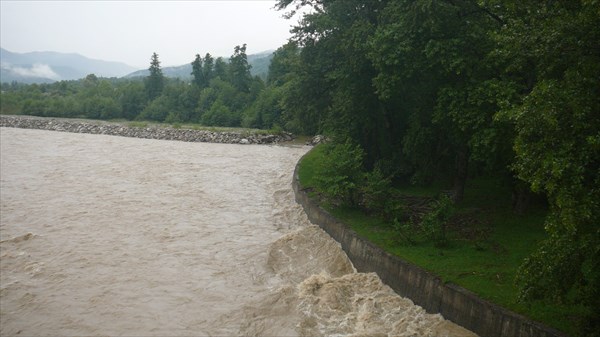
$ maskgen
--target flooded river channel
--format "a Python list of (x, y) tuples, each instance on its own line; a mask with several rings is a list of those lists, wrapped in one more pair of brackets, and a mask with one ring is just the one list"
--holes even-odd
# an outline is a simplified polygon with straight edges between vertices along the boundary
[(0, 336), (31, 335), (223, 336), (246, 335), (267, 336), (473, 336), (469, 332), (399, 297), (374, 274), (357, 273), (337, 243), (317, 227), (309, 223), (300, 206), (295, 203), (291, 183), (294, 166), (309, 147), (191, 143), (7, 128), (1, 128), (0, 241)]

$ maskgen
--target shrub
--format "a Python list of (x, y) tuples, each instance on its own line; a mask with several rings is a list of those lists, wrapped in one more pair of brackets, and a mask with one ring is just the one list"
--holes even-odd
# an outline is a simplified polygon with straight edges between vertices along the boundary
[[(515, 281), (519, 289), (519, 301), (547, 300), (559, 303), (579, 303), (589, 312), (579, 314), (574, 323), (580, 330), (582, 336), (600, 336), (600, 322), (595, 311), (600, 305), (600, 241), (598, 231), (586, 235), (574, 231), (551, 235), (539, 245), (534, 253), (524, 261), (517, 273)], [(559, 219), (550, 215), (547, 221), (547, 225)]]
[(395, 231), (399, 238), (398, 241), (412, 245), (416, 244), (417, 242), (416, 238), (417, 232), (414, 228), (411, 222), (404, 222), (397, 219), (396, 217), (393, 221), (393, 227)]
[(232, 110), (220, 100), (217, 100), (205, 114), (204, 113), (201, 119), (203, 124), (209, 126), (215, 126), (234, 127), (240, 125), (240, 120), (241, 116)]
[(454, 207), (451, 199), (444, 194), (441, 198), (433, 202), (433, 209), (424, 216), (421, 223), (421, 228), (426, 237), (434, 242), (435, 246), (440, 247), (444, 247), (448, 245), (448, 241), (446, 233), (446, 224), (454, 212)]
[(352, 144), (349, 140), (343, 143), (334, 143), (326, 144), (325, 155), (323, 161), (316, 171), (316, 188), (334, 203), (351, 206), (356, 206), (358, 203), (358, 193), (364, 178), (363, 165), (364, 152), (360, 146)]
[(398, 219), (403, 218), (406, 212), (405, 206), (394, 197), (392, 185), (392, 175), (386, 175), (379, 162), (372, 171), (365, 174), (365, 179), (360, 191), (361, 195), (361, 206), (370, 212), (383, 216), (383, 218), (389, 221), (394, 221)]
[(167, 96), (159, 96), (159, 97), (150, 102), (144, 109), (137, 117), (138, 120), (146, 120), (156, 121), (163, 122), (172, 108), (172, 105)]

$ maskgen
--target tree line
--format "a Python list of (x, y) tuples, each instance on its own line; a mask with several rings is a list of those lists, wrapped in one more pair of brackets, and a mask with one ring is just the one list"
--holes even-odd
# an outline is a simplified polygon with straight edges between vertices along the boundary
[(4, 114), (22, 114), (52, 117), (76, 117), (96, 119), (116, 119), (139, 120), (174, 123), (201, 123), (208, 126), (248, 127), (269, 129), (280, 128), (282, 111), (270, 96), (271, 88), (258, 76), (252, 76), (246, 53), (246, 44), (234, 47), (234, 53), (227, 61), (220, 57), (214, 58), (209, 52), (204, 56), (197, 55), (192, 64), (193, 79), (191, 83), (177, 79), (168, 78), (163, 75), (158, 54), (154, 53), (151, 57), (148, 76), (144, 78), (100, 78), (92, 73), (81, 80), (56, 82), (51, 84), (37, 84), (27, 85), (16, 83), (2, 83), (2, 93), (0, 97), (0, 112)]

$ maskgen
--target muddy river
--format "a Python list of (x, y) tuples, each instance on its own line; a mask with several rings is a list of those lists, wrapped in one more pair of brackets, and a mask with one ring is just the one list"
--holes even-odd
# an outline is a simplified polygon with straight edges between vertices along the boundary
[(301, 146), (296, 147), (191, 143), (7, 128), (1, 128), (0, 241), (0, 335), (52, 335), (201, 336), (264, 335), (281, 336), (473, 336), (469, 332), (399, 297), (374, 274), (357, 273), (337, 243), (307, 220), (300, 206), (295, 203), (291, 183), (294, 164), (310, 148)]

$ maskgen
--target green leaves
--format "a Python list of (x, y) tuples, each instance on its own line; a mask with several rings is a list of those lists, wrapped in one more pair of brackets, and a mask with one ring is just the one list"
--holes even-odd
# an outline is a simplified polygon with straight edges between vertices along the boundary
[(317, 188), (335, 204), (350, 205), (356, 206), (358, 201), (358, 191), (363, 182), (364, 177), (363, 164), (364, 153), (362, 149), (348, 140), (343, 143), (323, 145), (327, 147), (325, 159), (318, 168), (316, 174), (316, 180)]
[(246, 48), (246, 43), (241, 46), (236, 46), (234, 49), (234, 54), (230, 58), (229, 71), (230, 81), (235, 88), (240, 91), (245, 93), (249, 92), (251, 83), (250, 66), (247, 61)]
[(424, 215), (422, 220), (420, 226), (425, 235), (429, 240), (433, 241), (436, 247), (446, 247), (449, 243), (447, 236), (446, 226), (448, 221), (454, 213), (454, 208), (452, 200), (448, 197), (444, 195), (439, 199), (434, 201), (432, 207), (431, 211)]
[[(566, 293), (579, 293), (583, 299), (583, 284), (597, 283), (597, 274), (582, 272), (589, 265), (588, 252), (598, 251), (597, 241), (600, 205), (600, 56), (600, 2), (593, 0), (565, 1), (504, 0), (476, 1), (472, 0), (440, 1), (423, 0), (373, 1), (347, 0), (303, 1), (281, 0), (278, 7), (307, 5), (317, 9), (295, 28), (296, 38), (302, 48), (297, 62), (296, 75), (282, 99), (307, 131), (326, 130), (334, 135), (355, 140), (364, 150), (364, 165), (370, 168), (379, 160), (388, 160), (398, 167), (395, 180), (423, 184), (442, 179), (449, 183), (456, 176), (455, 192), (466, 177), (478, 174), (496, 174), (516, 182), (515, 176), (534, 190), (544, 194), (550, 205), (551, 214), (546, 224), (551, 239), (522, 268), (526, 279), (523, 292), (540, 295), (550, 288), (554, 298), (567, 298)], [(341, 161), (329, 163), (328, 182), (339, 189), (330, 191), (332, 195), (351, 195), (356, 188), (355, 180), (340, 166)], [(373, 195), (377, 196), (377, 176), (370, 178)], [(575, 277), (558, 280), (559, 274), (567, 272)], [(559, 256), (554, 262), (551, 254)]]
[[(589, 266), (597, 262), (600, 249), (600, 152), (596, 140), (600, 130), (600, 103), (597, 96), (600, 91), (600, 54), (597, 43), (600, 37), (600, 4), (596, 1), (527, 3), (516, 7), (505, 7), (508, 24), (495, 38), (499, 45), (492, 56), (505, 66), (504, 86), (521, 96), (504, 105), (497, 118), (504, 118), (514, 124), (514, 150), (517, 158), (512, 167), (518, 177), (530, 184), (533, 190), (543, 192), (547, 197), (552, 211), (545, 222), (549, 237), (521, 267), (517, 281), (520, 287), (522, 300), (548, 299), (559, 301), (581, 302), (598, 307), (598, 288), (600, 281), (598, 273), (589, 272)], [(594, 325), (594, 317), (583, 317), (582, 332)], [(595, 332), (600, 328), (595, 322)], [(521, 13), (526, 8), (527, 15)]]

